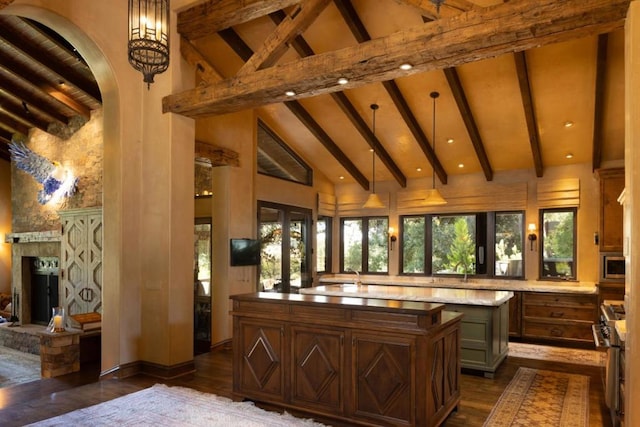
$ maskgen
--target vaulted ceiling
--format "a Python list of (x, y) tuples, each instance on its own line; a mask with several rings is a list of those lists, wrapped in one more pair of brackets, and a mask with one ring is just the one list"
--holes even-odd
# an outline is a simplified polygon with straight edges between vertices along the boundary
[[(412, 178), (430, 177), (433, 169), (443, 183), (453, 174), (480, 173), (490, 182), (497, 171), (531, 168), (539, 178), (548, 167), (586, 162), (595, 168), (623, 159), (624, 133), (624, 20), (629, 0), (538, 0), (445, 0), (438, 12), (430, 0), (309, 0), (249, 1), (212, 0), (180, 10), (177, 23), (183, 57), (196, 66), (200, 80), (196, 88), (165, 97), (164, 110), (198, 118), (256, 107), (263, 121), (316, 169), (334, 183), (355, 182), (368, 189), (372, 176), (371, 147), (383, 166), (376, 168), (376, 180), (396, 181), (401, 188)], [(435, 129), (433, 125), (433, 91), (437, 91)], [(378, 104), (374, 135), (371, 104)], [(404, 62), (414, 66), (409, 70), (399, 69)], [(348, 84), (338, 84), (340, 77), (348, 78)], [(435, 130), (436, 156), (432, 150)]]
[(20, 140), (27, 136), (31, 128), (37, 128), (62, 138), (67, 138), (85, 122), (90, 118), (90, 111), (101, 107), (101, 95), (95, 79), (88, 66), (74, 48), (56, 33), (33, 21), (14, 16), (0, 15), (0, 157), (9, 160), (8, 143), (12, 140)]
[[(163, 110), (198, 118), (256, 107), (260, 118), (312, 167), (334, 183), (353, 182), (368, 190), (372, 177), (371, 148), (377, 153), (376, 181), (393, 181), (403, 188), (409, 179), (431, 177), (433, 169), (445, 184), (451, 174), (481, 174), (490, 182), (498, 171), (529, 168), (540, 178), (548, 167), (588, 163), (595, 169), (624, 158), (624, 18), (630, 0), (445, 0), (438, 12), (432, 0), (210, 0), (181, 8), (177, 21), (182, 56), (197, 68), (198, 86), (164, 98)], [(33, 126), (53, 133), (100, 105), (100, 95), (88, 67), (71, 47), (44, 28), (27, 20), (0, 14), (0, 156), (7, 157), (6, 144), (16, 132), (24, 134)], [(434, 123), (432, 91), (439, 92)], [(373, 130), (371, 103), (379, 104)], [(414, 66), (408, 70), (399, 69), (404, 63)], [(349, 81), (344, 85), (337, 83), (342, 76)], [(0, 0), (0, 9), (11, 1)]]

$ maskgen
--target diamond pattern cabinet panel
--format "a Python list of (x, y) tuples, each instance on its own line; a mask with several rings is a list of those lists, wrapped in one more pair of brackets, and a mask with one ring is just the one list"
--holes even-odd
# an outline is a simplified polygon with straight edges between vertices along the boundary
[(385, 423), (415, 425), (415, 408), (411, 406), (414, 401), (414, 391), (411, 386), (415, 373), (411, 367), (415, 367), (414, 354), (414, 339), (409, 338), (379, 335), (368, 335), (354, 334), (352, 341), (353, 345), (354, 375), (353, 381), (355, 385), (354, 407), (356, 415), (379, 420)]
[(343, 412), (343, 386), (344, 380), (343, 376), (344, 356), (343, 346), (344, 338), (344, 331), (334, 331), (315, 328), (292, 327), (293, 356), (292, 395), (290, 399), (298, 405), (314, 409), (319, 408), (325, 410)]
[(67, 210), (59, 212), (62, 228), (61, 257), (61, 276), (60, 285), (65, 307), (69, 315), (90, 312), (101, 312), (102, 280), (102, 212), (100, 208)]
[(239, 342), (239, 349), (234, 348), (234, 352), (239, 351), (241, 356), (234, 358), (239, 366), (234, 366), (234, 375), (239, 374), (240, 388), (255, 397), (266, 396), (280, 396), (279, 400), (284, 398), (282, 359), (284, 355), (283, 347), (284, 343), (284, 325), (280, 323), (243, 321), (238, 324)]

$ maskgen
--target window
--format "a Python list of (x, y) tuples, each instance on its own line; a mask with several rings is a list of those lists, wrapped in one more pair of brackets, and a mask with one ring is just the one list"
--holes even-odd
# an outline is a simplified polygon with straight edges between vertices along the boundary
[(342, 243), (341, 250), (341, 271), (345, 272), (352, 271), (357, 271), (365, 273), (388, 273), (388, 218), (384, 217), (370, 217), (368, 218), (345, 218), (341, 220), (341, 239)]
[(482, 275), (490, 277), (498, 277), (511, 278), (524, 276), (523, 259), (522, 252), (524, 244), (524, 212), (503, 212), (402, 216), (400, 220), (401, 274), (428, 275)]
[(319, 273), (331, 272), (331, 244), (332, 218), (323, 216), (318, 217), (316, 231), (316, 242), (317, 246), (316, 257), (316, 271)]
[(262, 121), (258, 120), (257, 151), (257, 168), (259, 173), (295, 182), (306, 185), (312, 185), (312, 169), (298, 156), (287, 146), (285, 142), (266, 126)]
[(541, 210), (540, 214), (541, 232), (541, 242), (542, 252), (540, 269), (542, 278), (567, 280), (576, 279), (576, 208), (563, 208), (561, 209), (549, 209)]
[(499, 212), (495, 214), (495, 266), (494, 275), (500, 277), (523, 277), (523, 254), (524, 216), (522, 212)]

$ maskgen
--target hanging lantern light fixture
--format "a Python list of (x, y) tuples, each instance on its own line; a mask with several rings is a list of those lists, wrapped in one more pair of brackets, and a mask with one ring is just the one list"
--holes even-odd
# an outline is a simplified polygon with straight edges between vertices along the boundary
[[(375, 144), (372, 149), (372, 191), (367, 200), (363, 206), (363, 208), (384, 208), (385, 206), (380, 197), (376, 194), (375, 189), (375, 159), (376, 155), (375, 150)], [(373, 114), (372, 126), (372, 130), (375, 140), (375, 116), (376, 110), (380, 107), (376, 104), (371, 104), (370, 109), (371, 107)]]
[[(435, 167), (434, 165), (432, 176), (432, 189), (427, 190), (427, 195), (424, 204), (430, 206), (443, 205), (447, 203), (435, 186), (435, 176), (436, 174)], [(433, 164), (435, 165), (437, 159), (436, 154), (436, 136), (435, 132), (436, 126), (436, 100), (439, 96), (438, 92), (435, 91), (430, 93), (430, 96), (433, 100), (433, 108), (432, 137), (433, 153), (434, 159)]]
[(143, 81), (147, 83), (148, 89), (154, 80), (154, 76), (163, 72), (168, 68), (169, 62), (169, 0), (129, 0), (129, 6), (128, 10), (129, 20), (128, 59), (132, 67), (143, 74)]

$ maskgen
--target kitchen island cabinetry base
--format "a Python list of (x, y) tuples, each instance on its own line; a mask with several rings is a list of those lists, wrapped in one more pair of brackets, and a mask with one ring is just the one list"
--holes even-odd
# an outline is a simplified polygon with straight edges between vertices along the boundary
[(358, 425), (411, 426), (439, 426), (460, 402), (460, 326), (461, 314), (445, 311), (443, 304), (304, 295), (263, 293), (232, 296), (234, 325), (233, 346), (233, 393), (235, 399), (249, 399)]

